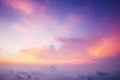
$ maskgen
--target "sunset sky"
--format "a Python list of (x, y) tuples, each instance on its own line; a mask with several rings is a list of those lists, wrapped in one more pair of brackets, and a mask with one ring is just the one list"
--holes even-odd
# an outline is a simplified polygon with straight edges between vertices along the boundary
[(108, 59), (112, 57), (119, 58), (120, 52), (120, 9), (119, 0), (0, 0), (0, 63), (19, 64), (82, 64), (88, 64), (99, 63), (104, 59)]

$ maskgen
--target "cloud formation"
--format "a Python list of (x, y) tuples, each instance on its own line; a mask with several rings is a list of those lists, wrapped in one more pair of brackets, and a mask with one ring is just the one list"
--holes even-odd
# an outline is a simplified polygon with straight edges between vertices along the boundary
[(89, 51), (90, 51), (91, 54), (97, 57), (105, 57), (118, 55), (116, 54), (120, 52), (120, 42), (119, 44), (120, 37), (117, 35), (111, 35), (113, 36), (106, 37), (102, 39), (97, 43), (94, 44), (93, 47), (91, 47)]
[(62, 45), (61, 49), (57, 50), (56, 50), (54, 46), (40, 46), (35, 48), (27, 49), (20, 50), (19, 53), (20, 54), (23, 56), (31, 56), (39, 60), (37, 61), (38, 63), (51, 64), (66, 64), (64, 63), (69, 64), (79, 64), (90, 63), (94, 63), (95, 61), (91, 59), (87, 59), (88, 57), (88, 55), (87, 55), (81, 51), (82, 49), (81, 50), (79, 46), (79, 50), (77, 50), (78, 44), (77, 46), (78, 42), (75, 46), (74, 44), (72, 48), (71, 48), (67, 46), (68, 47), (64, 46), (64, 48)]

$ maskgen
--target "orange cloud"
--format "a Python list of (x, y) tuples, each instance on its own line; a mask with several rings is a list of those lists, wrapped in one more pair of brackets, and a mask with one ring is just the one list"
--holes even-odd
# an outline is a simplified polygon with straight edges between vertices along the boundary
[(49, 47), (45, 46), (41, 46), (36, 48), (24, 49), (20, 50), (20, 52), (18, 53), (28, 55), (33, 55), (38, 56), (38, 54), (41, 55), (39, 54), (44, 54), (46, 52), (51, 48)]
[(113, 56), (117, 54), (119, 51), (120, 53), (120, 44), (119, 40), (120, 42), (120, 37), (115, 35), (113, 36), (112, 36), (104, 38), (97, 43), (95, 43), (95, 46), (94, 44), (92, 48), (89, 48), (90, 53), (95, 56), (98, 57), (104, 57)]
[(40, 63), (40, 59), (39, 61), (38, 59), (33, 57), (30, 57), (26, 56), (28, 57), (24, 57), (22, 56), (23, 57), (19, 56), (21, 57), (14, 57), (4, 58), (0, 58), (0, 63), (9, 64), (9, 63), (12, 64), (10, 63), (15, 64), (36, 64)]

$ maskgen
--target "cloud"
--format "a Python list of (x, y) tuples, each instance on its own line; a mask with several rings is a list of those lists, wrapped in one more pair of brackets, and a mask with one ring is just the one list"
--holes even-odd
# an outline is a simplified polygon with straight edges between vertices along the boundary
[(87, 51), (88, 49), (91, 45), (91, 40), (90, 39), (88, 40), (84, 39), (72, 38), (63, 38), (59, 36), (54, 36), (54, 39), (60, 43), (62, 44), (58, 50), (57, 49), (57, 53), (60, 54), (57, 56), (62, 56), (59, 58), (65, 60), (63, 59), (68, 60), (69, 60), (74, 63), (82, 63), (80, 62), (84, 63), (88, 62), (89, 63), (93, 62), (93, 63), (96, 61), (92, 60), (91, 56), (92, 57)]
[(18, 0), (20, 1), (12, 0), (4, 0), (3, 2), (7, 5), (11, 7), (15, 10), (21, 13), (30, 14), (32, 14), (34, 11), (33, 4), (31, 4), (32, 2), (31, 1), (33, 0)]
[(59, 50), (61, 52), (65, 54), (67, 53), (68, 54), (73, 54), (73, 58), (76, 54), (76, 58), (86, 58), (91, 59), (100, 58), (104, 58), (102, 57), (106, 58), (106, 57), (118, 55), (118, 54), (120, 51), (120, 42), (119, 44), (120, 39), (119, 34), (112, 33), (111, 35), (107, 35), (103, 37), (98, 37), (98, 38), (94, 36), (92, 36), (88, 38), (84, 39), (72, 38), (62, 38), (58, 36), (54, 36), (54, 39), (59, 42), (63, 44), (62, 45)]
[[(24, 15), (28, 14), (26, 15), (31, 15), (35, 13), (36, 10), (42, 12), (44, 12), (46, 10), (46, 6), (41, 4), (42, 5), (38, 5), (37, 2), (36, 2), (33, 0), (17, 0), (19, 1), (13, 0), (5, 0), (1, 2), (5, 3), (4, 4), (9, 6), (15, 10), (16, 11), (22, 14), (26, 14)], [(47, 0), (45, 1), (47, 4)]]
[(65, 40), (65, 38), (63, 38), (57, 35), (55, 35), (51, 38), (54, 40), (60, 42), (64, 42)]
[[(64, 51), (60, 50), (56, 51), (55, 47), (53, 46), (40, 46), (42, 47), (38, 47), (29, 49), (24, 49), (19, 51), (20, 54), (25, 55), (29, 55), (33, 56), (38, 59), (38, 61), (42, 62), (40, 63), (49, 64), (66, 64), (64, 63), (69, 64), (80, 64), (89, 63), (93, 63), (96, 61), (88, 59), (87, 59), (85, 55), (84, 56), (84, 52), (83, 54), (82, 51), (73, 48), (74, 49), (70, 48), (69, 51), (66, 51), (66, 50), (68, 47), (68, 45), (66, 49), (65, 45), (64, 47), (61, 47), (65, 49)], [(74, 44), (73, 46), (76, 48)], [(78, 51), (75, 51), (76, 50)]]
[(117, 55), (116, 53), (120, 52), (120, 42), (119, 44), (120, 38), (118, 33), (118, 35), (114, 34), (116, 35), (111, 35), (100, 40), (99, 41), (98, 43), (94, 43), (93, 46), (90, 47), (89, 50), (91, 54), (97, 57), (105, 57)]
[(70, 53), (75, 54), (77, 54), (82, 55), (82, 58), (84, 54), (88, 53), (87, 52), (87, 48), (91, 45), (92, 41), (92, 39), (87, 39), (73, 38), (63, 38), (59, 36), (54, 36), (54, 40), (55, 40), (60, 43), (62, 44), (62, 45), (59, 50), (60, 51), (65, 52), (63, 53), (72, 54)]
[[(38, 9), (37, 12), (34, 13), (30, 16), (24, 16), (24, 15), (20, 17), (20, 21), (18, 22), (16, 22), (12, 23), (11, 27), (18, 33), (21, 38), (22, 40), (23, 38), (23, 42), (30, 44), (33, 44), (31, 45), (36, 44), (42, 43), (45, 41), (43, 40), (44, 41), (43, 42), (39, 42), (41, 41), (38, 36), (42, 36), (43, 39), (45, 38), (48, 37), (46, 38), (53, 36), (55, 34), (65, 35), (65, 36), (71, 32), (70, 28), (71, 26), (74, 27), (74, 24), (78, 24), (79, 22), (79, 17), (76, 17), (78, 16), (74, 14), (68, 15), (68, 16), (65, 21), (66, 22), (60, 23), (62, 22), (58, 20), (60, 19), (57, 19), (52, 16), (46, 12), (46, 8), (42, 10), (40, 10)], [(47, 7), (46, 6), (36, 5), (37, 6), (36, 8), (39, 8), (39, 6), (43, 7)], [(51, 39), (49, 38), (48, 40), (50, 41)], [(74, 19), (78, 18), (77, 19), (77, 20)]]
[(55, 51), (54, 47), (50, 46), (47, 46), (43, 45), (35, 48), (26, 49), (20, 50), (20, 54), (30, 55), (34, 55), (39, 56), (46, 55), (48, 53), (54, 52)]
[(0, 52), (4, 49), (0, 48)]

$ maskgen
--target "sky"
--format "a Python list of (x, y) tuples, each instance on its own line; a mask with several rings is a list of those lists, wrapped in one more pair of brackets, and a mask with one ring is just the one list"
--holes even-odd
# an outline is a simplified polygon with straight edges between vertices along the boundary
[(120, 22), (120, 4), (119, 6), (120, 1), (116, 0), (0, 0), (0, 63), (11, 64), (38, 64), (42, 65), (53, 64), (80, 64), (81, 66), (84, 64), (91, 64), (89, 65), (96, 64), (103, 64), (106, 66), (109, 64), (116, 64), (118, 68), (118, 66), (120, 57)]

